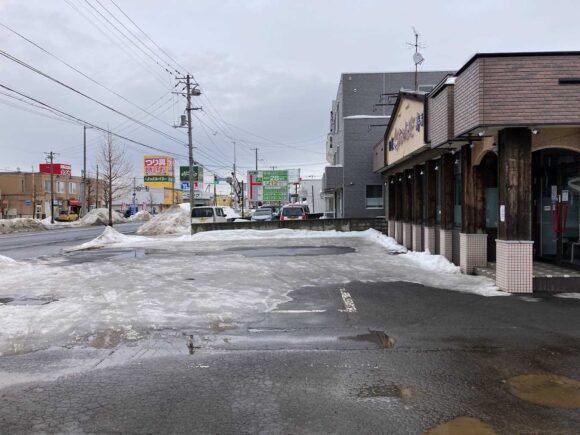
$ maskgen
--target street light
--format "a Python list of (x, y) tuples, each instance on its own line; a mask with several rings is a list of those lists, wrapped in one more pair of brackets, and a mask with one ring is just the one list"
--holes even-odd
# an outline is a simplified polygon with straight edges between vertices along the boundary
[(94, 127), (83, 125), (83, 174), (82, 178), (81, 201), (81, 215), (84, 216), (88, 210), (88, 199), (86, 193), (87, 187), (87, 183), (86, 152), (86, 130)]

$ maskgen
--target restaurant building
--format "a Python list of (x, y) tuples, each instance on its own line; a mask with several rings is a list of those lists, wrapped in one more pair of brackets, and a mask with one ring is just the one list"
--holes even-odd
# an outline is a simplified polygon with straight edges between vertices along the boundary
[[(399, 93), (382, 142), (375, 146), (373, 168), (382, 175), (387, 191), (389, 234), (410, 249), (443, 255), (468, 274), (495, 264), (495, 276), (498, 287), (507, 292), (528, 293), (534, 290), (572, 289), (580, 285), (580, 238), (580, 52), (541, 52), (537, 53), (502, 53), (476, 54), (454, 74), (445, 78), (428, 94), (404, 91)], [(542, 281), (534, 277), (535, 262), (551, 263), (570, 271), (559, 281)]]

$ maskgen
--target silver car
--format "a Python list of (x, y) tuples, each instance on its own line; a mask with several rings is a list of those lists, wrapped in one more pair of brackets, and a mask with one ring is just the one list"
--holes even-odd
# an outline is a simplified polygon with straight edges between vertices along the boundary
[(270, 208), (260, 208), (255, 211), (251, 218), (251, 221), (272, 221), (273, 219), (273, 214)]

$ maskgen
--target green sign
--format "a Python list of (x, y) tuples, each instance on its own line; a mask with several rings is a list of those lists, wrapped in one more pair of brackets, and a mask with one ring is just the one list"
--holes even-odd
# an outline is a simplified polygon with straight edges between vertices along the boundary
[(144, 182), (170, 182), (172, 181), (172, 177), (168, 176), (144, 176)]
[(288, 171), (284, 170), (279, 170), (267, 171), (262, 171), (262, 198), (264, 202), (276, 201), (276, 202), (288, 200)]
[[(199, 182), (203, 183), (203, 167), (197, 165), (193, 165), (193, 181), (195, 182)], [(189, 166), (180, 166), (180, 181), (189, 181)]]

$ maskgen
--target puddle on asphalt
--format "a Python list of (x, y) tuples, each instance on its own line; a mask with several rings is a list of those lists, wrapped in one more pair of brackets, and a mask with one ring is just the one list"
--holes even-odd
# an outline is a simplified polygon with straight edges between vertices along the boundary
[(381, 331), (369, 330), (369, 334), (363, 334), (352, 337), (339, 337), (339, 339), (344, 340), (367, 341), (375, 344), (382, 348), (389, 349), (395, 347), (395, 339), (391, 336), (387, 335), (385, 332)]
[(395, 398), (404, 400), (408, 400), (414, 396), (412, 389), (407, 387), (401, 387), (393, 384), (389, 385), (380, 384), (380, 385), (363, 386), (357, 393), (357, 397), (365, 399), (370, 398)]
[(44, 305), (49, 304), (53, 302), (58, 301), (58, 299), (51, 296), (32, 297), (28, 297), (24, 296), (25, 297), (0, 297), (0, 305), (15, 305), (19, 306), (26, 305)]
[(224, 251), (234, 253), (249, 257), (298, 256), (308, 256), (331, 255), (341, 255), (356, 252), (356, 249), (351, 247), (337, 246), (287, 246), (285, 247), (269, 247), (233, 248), (227, 249)]
[(548, 407), (572, 409), (573, 408), (580, 408), (580, 382), (567, 377), (553, 374), (527, 374), (514, 377), (508, 380), (509, 391), (517, 397), (523, 400)]
[[(63, 257), (68, 263), (79, 264), (100, 261), (114, 258), (117, 259), (138, 259), (157, 252), (152, 250), (138, 249), (93, 249), (95, 250), (77, 251), (67, 254)], [(63, 265), (56, 263), (53, 265), (59, 267)]]
[(96, 333), (87, 337), (88, 345), (91, 347), (99, 349), (107, 349), (114, 348), (120, 345), (122, 342), (134, 340), (140, 338), (136, 331), (131, 329), (127, 330), (107, 329)]
[(490, 426), (478, 419), (471, 417), (461, 416), (447, 422), (439, 425), (425, 432), (425, 435), (467, 435), (465, 434), (474, 435), (495, 435), (496, 433)]

